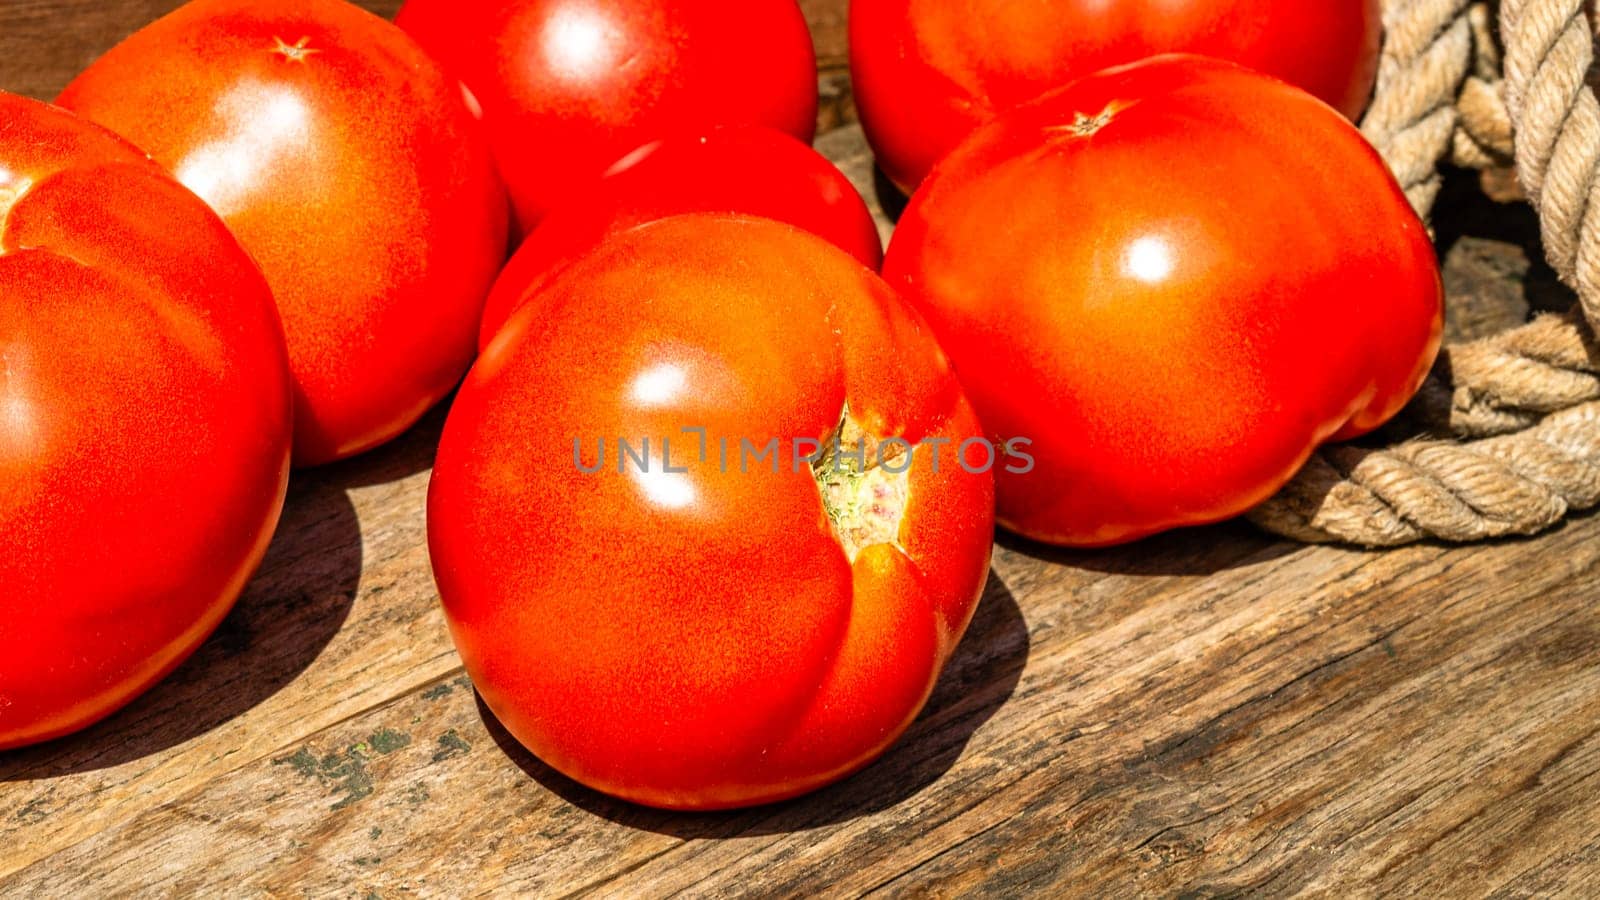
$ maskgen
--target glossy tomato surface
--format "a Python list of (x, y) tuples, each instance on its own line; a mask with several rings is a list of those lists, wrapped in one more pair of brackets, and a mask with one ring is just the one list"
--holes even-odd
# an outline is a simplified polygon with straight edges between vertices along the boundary
[(623, 160), (577, 200), (548, 215), (521, 246), (491, 291), (480, 332), (480, 347), (487, 343), (535, 285), (597, 245), (607, 234), (677, 214), (696, 212), (740, 213), (779, 220), (823, 237), (875, 270), (881, 265), (882, 246), (874, 218), (853, 185), (831, 162), (804, 143), (784, 133), (758, 126), (724, 128), (652, 142)]
[[(553, 767), (589, 786), (641, 803), (678, 808), (732, 807), (790, 797), (849, 774), (882, 752), (912, 721), (969, 620), (986, 578), (992, 535), (993, 479), (979, 427), (931, 334), (874, 273), (821, 239), (771, 220), (697, 214), (666, 219), (613, 236), (546, 286), (541, 297), (515, 315), (472, 370), (447, 423), (430, 491), (429, 534), (436, 579), (457, 646), (482, 696), (512, 734)], [(863, 455), (811, 462), (847, 421), (841, 445)]]
[(886, 254), (885, 277), (919, 307), (940, 337), (987, 428), (1008, 438), (1029, 437), (1037, 467), (1027, 475), (998, 474), (1000, 521), (1026, 536), (1061, 544), (1102, 545), (1233, 516), (1264, 500), (1294, 474), (1319, 442), (1365, 433), (1397, 413), (1419, 386), (1439, 348), (1442, 312), (1441, 284), (1428, 235), (1378, 156), (1346, 120), (1302, 91), (1229, 64), (1193, 57), (1166, 57), (1094, 76), (987, 124), (940, 164), (912, 199)]
[(465, 82), (481, 104), (499, 167), (510, 189), (520, 225), (527, 231), (635, 148), (677, 132), (747, 124), (771, 126), (809, 143), (814, 131), (817, 106), (817, 64), (807, 23), (794, 0), (431, 0), (408, 0), (395, 20)]
[(1230, 60), (1289, 81), (1329, 103), (1354, 120), (1364, 109), (1375, 81), (1381, 34), (1380, 0), (913, 0), (852, 0), (850, 12), (850, 53), (855, 96), (862, 122), (884, 172), (905, 190), (913, 189), (939, 159), (982, 122), (1001, 112), (1101, 69), (1167, 53), (1194, 53)]
[(0, 92), (0, 749), (46, 740), (84, 727), (124, 705), (185, 659), (224, 617), (264, 553), (283, 503), (289, 465), (292, 394), (281, 332), (264, 277), (213, 212), (137, 151), (114, 136), (59, 109)]
[(359, 453), (398, 435), (455, 386), (471, 361), (483, 301), (505, 255), (507, 212), (483, 136), (458, 87), (399, 28), (340, 0), (196, 0), (135, 34), (101, 58), (66, 89), (59, 102), (128, 137), (214, 207), (265, 271), (280, 307), (297, 385), (296, 465), (313, 465)]

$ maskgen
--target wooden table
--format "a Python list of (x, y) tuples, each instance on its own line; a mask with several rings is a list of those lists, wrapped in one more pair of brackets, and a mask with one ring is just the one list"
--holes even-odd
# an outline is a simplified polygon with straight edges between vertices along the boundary
[[(441, 412), (392, 445), (355, 461), (296, 477), (277, 542), (235, 612), (189, 664), (126, 710), (89, 731), (43, 747), (0, 755), (0, 895), (78, 897), (141, 890), (158, 894), (300, 894), (370, 897), (494, 893), (722, 894), (903, 893), (1178, 894), (1312, 891), (1531, 895), (1600, 893), (1600, 520), (1583, 517), (1542, 538), (1458, 549), (1427, 545), (1388, 553), (1297, 547), (1234, 524), (1166, 536), (1109, 553), (1058, 552), (1003, 536), (982, 608), (924, 714), (897, 748), (863, 774), (798, 802), (731, 814), (679, 816), (616, 803), (565, 780), (522, 751), (478, 704), (446, 635), (425, 553), (423, 499)], [(1461, 330), (1486, 327), (1563, 299), (1533, 249), (1530, 214), (1476, 198), (1468, 179), (1456, 178), (1439, 220)], [(174, 0), (3, 0), (0, 4), (0, 85), (48, 97), (95, 54)], [(851, 118), (842, 66), (844, 0), (810, 2), (827, 76), (826, 125)], [(860, 180), (871, 165), (856, 129), (828, 133), (821, 144)]]

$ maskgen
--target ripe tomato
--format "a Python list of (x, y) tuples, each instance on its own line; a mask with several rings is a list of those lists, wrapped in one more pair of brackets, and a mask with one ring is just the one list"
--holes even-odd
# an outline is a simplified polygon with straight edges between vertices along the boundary
[(1354, 120), (1364, 109), (1375, 81), (1381, 33), (1380, 0), (1043, 0), (1024, 3), (1013, 0), (852, 0), (850, 12), (850, 55), (856, 98), (862, 122), (884, 172), (905, 190), (914, 189), (936, 162), (982, 122), (996, 114), (1105, 67), (1129, 63), (1157, 54), (1183, 52), (1221, 57), (1278, 77), (1312, 92)]
[(278, 297), (298, 391), (295, 455), (297, 465), (313, 465), (359, 453), (397, 436), (454, 387), (471, 361), (483, 300), (505, 254), (507, 210), (484, 140), (458, 88), (406, 35), (392, 25), (341, 0), (196, 0), (128, 38), (70, 84), (58, 101), (134, 141), (213, 206), (260, 264)]
[[(729, 807), (787, 798), (843, 777), (881, 753), (912, 721), (968, 622), (986, 577), (992, 532), (993, 483), (978, 424), (930, 334), (875, 274), (821, 239), (771, 220), (693, 213), (619, 232), (561, 274), (513, 318), (467, 378), (447, 421), (429, 497), (429, 538), (436, 579), (458, 649), (482, 696), (511, 733), (553, 767), (592, 787), (638, 802), (681, 809)], [(840, 432), (846, 453), (812, 460)]]
[(480, 349), (486, 346), (516, 307), (538, 282), (588, 251), (610, 233), (669, 216), (692, 212), (736, 212), (784, 221), (825, 238), (875, 270), (881, 263), (882, 245), (871, 212), (850, 182), (832, 163), (805, 144), (785, 134), (762, 127), (735, 127), (679, 136), (649, 144), (622, 161), (587, 190), (583, 198), (548, 215), (517, 251), (489, 296), (480, 333)]
[(500, 172), (508, 183), (520, 226), (530, 231), (543, 216), (637, 147), (678, 131), (699, 131), (721, 125), (759, 124), (783, 130), (809, 143), (814, 131), (817, 108), (817, 70), (810, 33), (795, 0), (518, 0), (408, 0), (395, 20), (465, 82), (481, 104)]
[(281, 508), (288, 475), (292, 394), (281, 330), (262, 274), (215, 215), (134, 148), (87, 122), (35, 101), (0, 92), (0, 749), (46, 740), (85, 727), (124, 705), (179, 664), (220, 623), (264, 553)]
[(1229, 64), (1196, 57), (1165, 57), (1094, 76), (986, 124), (938, 166), (914, 196), (888, 251), (884, 275), (922, 310), (944, 343), (987, 429), (1033, 441), (1034, 472), (998, 475), (999, 519), (1010, 528), (1042, 541), (1099, 546), (1234, 515), (1263, 500), (1289, 479), (1319, 442), (1365, 433), (1397, 413), (1419, 386), (1439, 348), (1443, 293), (1429, 237), (1379, 157), (1346, 120), (1298, 89)]

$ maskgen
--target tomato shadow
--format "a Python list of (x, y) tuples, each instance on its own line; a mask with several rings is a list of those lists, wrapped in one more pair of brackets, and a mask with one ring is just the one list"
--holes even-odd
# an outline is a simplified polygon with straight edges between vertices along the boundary
[(363, 565), (362, 538), (358, 518), (348, 494), (349, 489), (397, 482), (431, 467), (453, 393), (394, 441), (352, 459), (293, 473), (284, 512), (262, 564), (227, 618), (185, 663), (126, 707), (85, 730), (40, 745), (0, 753), (0, 782), (42, 779), (110, 768), (174, 748), (241, 716), (281, 690), (308, 668), (340, 630), (352, 610)]
[(1158, 534), (1132, 543), (1104, 549), (1074, 549), (1043, 544), (1004, 530), (997, 531), (997, 545), (1003, 550), (1058, 565), (1112, 575), (1147, 576), (1212, 576), (1228, 570), (1269, 562), (1306, 549), (1304, 545), (1273, 537), (1239, 518), (1214, 525), (1178, 529)]
[(1029, 629), (1013, 594), (993, 570), (984, 595), (967, 632), (940, 677), (926, 707), (907, 732), (885, 755), (854, 776), (795, 800), (750, 809), (715, 813), (677, 813), (634, 805), (586, 788), (539, 761), (507, 732), (479, 696), (477, 708), (487, 730), (508, 758), (543, 786), (587, 812), (623, 826), (687, 839), (782, 834), (846, 821), (896, 807), (934, 783), (954, 766), (977, 730), (995, 714), (1015, 692), (1030, 653)]
[(200, 736), (241, 715), (274, 695), (307, 668), (337, 633), (351, 610), (362, 566), (362, 544), (356, 513), (337, 474), (321, 470), (295, 474), (278, 528), (262, 564), (227, 618), (190, 658), (165, 679), (118, 712), (85, 730), (46, 743), (0, 754), (0, 782), (43, 779), (109, 768), (165, 751)]
[(432, 467), (447, 416), (456, 396), (454, 390), (409, 428), (388, 443), (347, 460), (296, 473), (296, 477), (313, 475), (334, 480), (344, 488), (356, 488), (396, 482), (428, 470)]
[(890, 222), (897, 223), (909, 204), (910, 199), (875, 163), (872, 170), (874, 192), (879, 205)]
[[(1561, 281), (1546, 259), (1537, 211), (1528, 203), (1520, 200), (1497, 200), (1485, 192), (1479, 172), (1446, 167), (1432, 217), (1435, 227), (1435, 240), (1440, 259), (1445, 261), (1464, 239), (1482, 239), (1519, 248), (1523, 259), (1519, 260), (1488, 248), (1489, 257), (1481, 261), (1476, 273), (1478, 282), (1496, 278), (1513, 287), (1531, 312), (1557, 312), (1570, 308), (1577, 295)], [(1454, 273), (1447, 264), (1445, 276), (1453, 305), (1492, 302), (1476, 284), (1451, 279)]]

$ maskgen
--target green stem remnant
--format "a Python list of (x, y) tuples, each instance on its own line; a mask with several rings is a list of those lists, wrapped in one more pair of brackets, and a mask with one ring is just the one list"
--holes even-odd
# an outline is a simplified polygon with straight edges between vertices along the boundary
[(838, 540), (852, 564), (865, 547), (883, 543), (899, 546), (900, 528), (910, 496), (909, 464), (901, 471), (891, 471), (891, 466), (900, 469), (898, 457), (885, 460), (881, 457), (883, 442), (869, 435), (851, 415), (847, 404), (835, 433), (828, 441), (823, 454), (812, 467), (824, 507)]

